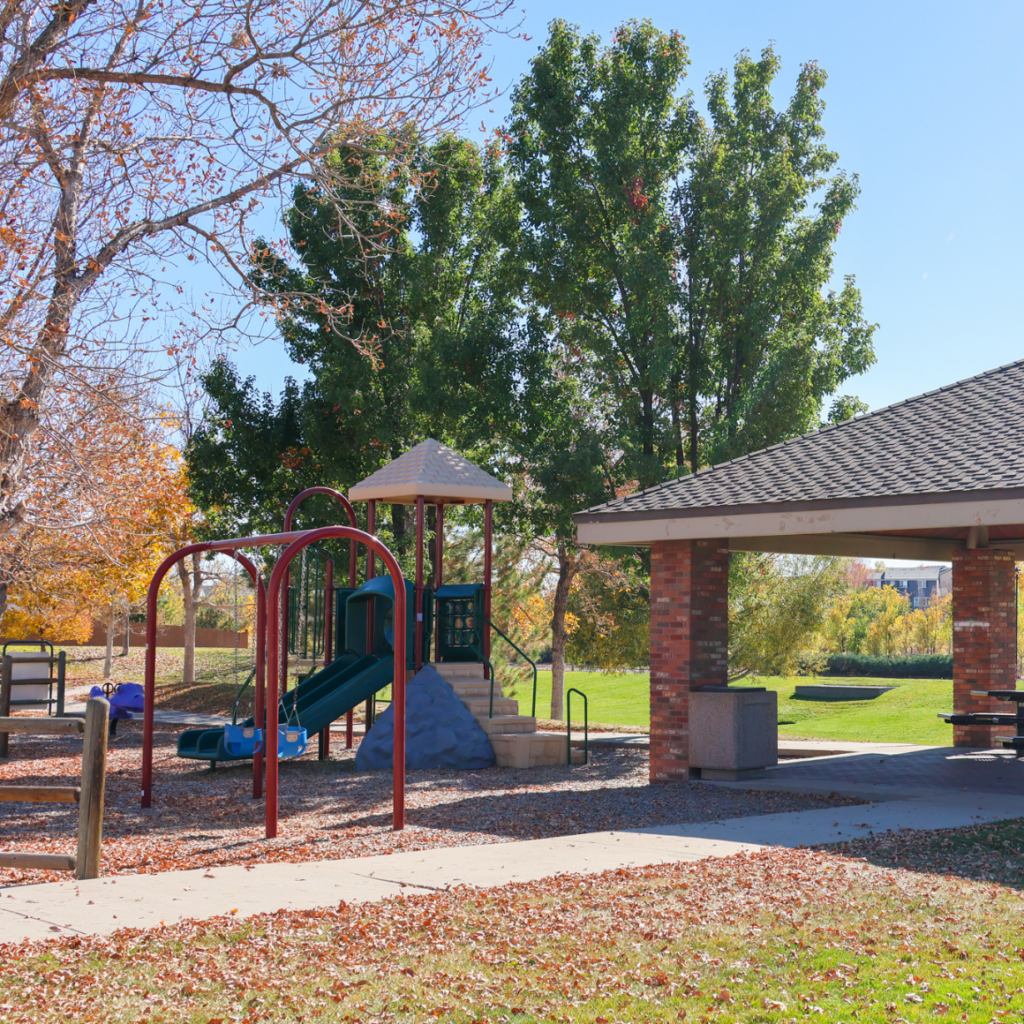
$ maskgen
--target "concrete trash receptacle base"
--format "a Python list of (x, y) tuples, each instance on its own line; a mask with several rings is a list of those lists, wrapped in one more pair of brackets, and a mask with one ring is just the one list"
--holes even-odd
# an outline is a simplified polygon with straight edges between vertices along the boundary
[(735, 780), (760, 777), (759, 770), (778, 764), (778, 733), (777, 692), (757, 688), (732, 688), (718, 687), (692, 692), (689, 696), (689, 763), (691, 768), (701, 769), (700, 777), (709, 780)]

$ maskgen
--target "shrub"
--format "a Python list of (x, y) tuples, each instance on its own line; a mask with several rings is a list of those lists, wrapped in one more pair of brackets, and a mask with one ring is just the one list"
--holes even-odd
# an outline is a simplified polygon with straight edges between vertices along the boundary
[(951, 679), (953, 675), (952, 655), (917, 655), (890, 658), (882, 656), (853, 654), (831, 655), (827, 661), (827, 674), (837, 676), (858, 676), (862, 677)]

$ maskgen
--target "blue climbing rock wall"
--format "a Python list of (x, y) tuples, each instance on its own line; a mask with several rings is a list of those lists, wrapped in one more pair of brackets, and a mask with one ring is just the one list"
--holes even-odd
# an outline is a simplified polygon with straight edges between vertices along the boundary
[[(492, 767), (495, 763), (493, 750), (486, 734), (443, 677), (430, 666), (425, 666), (408, 681), (406, 691), (406, 765), (408, 769), (446, 768), (464, 770)], [(357, 771), (390, 770), (393, 764), (393, 706), (389, 705), (359, 745), (355, 765)]]

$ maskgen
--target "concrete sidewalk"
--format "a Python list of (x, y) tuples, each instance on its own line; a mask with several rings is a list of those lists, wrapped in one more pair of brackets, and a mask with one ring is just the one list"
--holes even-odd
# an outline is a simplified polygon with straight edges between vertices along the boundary
[(599, 832), (553, 839), (438, 849), (335, 861), (216, 868), (0, 888), (0, 938), (8, 942), (73, 934), (108, 934), (122, 927), (150, 927), (235, 913), (239, 918), (284, 909), (311, 909), (346, 902), (371, 902), (402, 892), (424, 893), (459, 885), (482, 887), (530, 881), (562, 873), (594, 873), (612, 869), (724, 856), (768, 846), (792, 847), (841, 842), (852, 837), (907, 828), (951, 828), (1024, 815), (1024, 798), (940, 791), (920, 799), (616, 832)]

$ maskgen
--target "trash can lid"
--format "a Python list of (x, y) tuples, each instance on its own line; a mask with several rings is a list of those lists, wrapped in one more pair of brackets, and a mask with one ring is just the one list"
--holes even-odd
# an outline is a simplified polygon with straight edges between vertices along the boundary
[(695, 692), (719, 692), (732, 693), (755, 692), (767, 692), (767, 687), (752, 687), (722, 686), (715, 685), (711, 686), (706, 686)]

